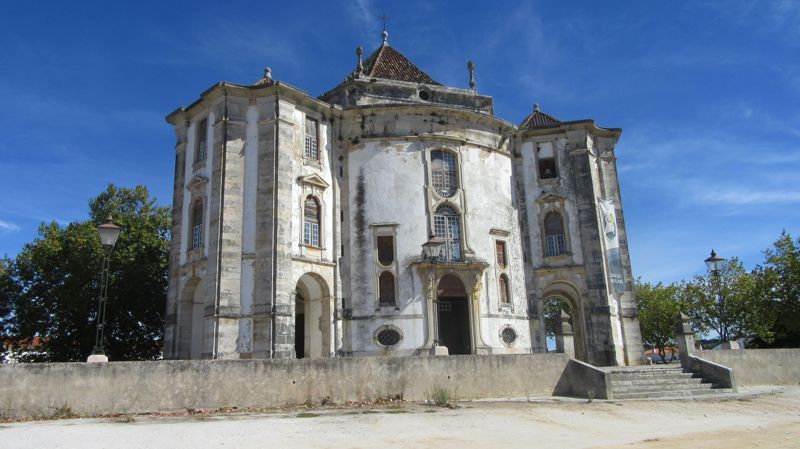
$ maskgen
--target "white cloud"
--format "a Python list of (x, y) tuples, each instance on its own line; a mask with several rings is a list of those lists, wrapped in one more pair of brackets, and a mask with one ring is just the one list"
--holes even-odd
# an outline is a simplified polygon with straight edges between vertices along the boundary
[(347, 7), (351, 20), (355, 23), (357, 28), (360, 32), (361, 36), (369, 42), (372, 42), (379, 37), (382, 30), (382, 26), (379, 18), (382, 14), (375, 10), (373, 0), (355, 0), (347, 3)]
[(5, 234), (5, 233), (16, 232), (20, 230), (19, 226), (11, 222), (0, 220), (0, 233)]

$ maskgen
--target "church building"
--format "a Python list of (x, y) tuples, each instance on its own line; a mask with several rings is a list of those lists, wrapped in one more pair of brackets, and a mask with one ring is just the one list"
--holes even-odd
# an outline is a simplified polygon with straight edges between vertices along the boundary
[(476, 91), (473, 64), (468, 62), (469, 88), (442, 86), (390, 45), (385, 30), (382, 45), (365, 59), (359, 47), (355, 67), (339, 84), (317, 98), (272, 77), (270, 70), (252, 86), (220, 82), (203, 92), (197, 101), (166, 116), (176, 133), (173, 212), (164, 354), (167, 359), (219, 359), (524, 354), (557, 349), (596, 366), (638, 364), (643, 356), (614, 150), (622, 130), (597, 126), (593, 120), (561, 121), (536, 107), (516, 125), (494, 115), (493, 99)]

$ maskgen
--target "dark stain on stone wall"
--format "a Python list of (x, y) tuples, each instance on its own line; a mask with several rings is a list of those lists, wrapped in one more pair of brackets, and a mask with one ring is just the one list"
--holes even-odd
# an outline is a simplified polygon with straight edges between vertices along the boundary
[[(368, 260), (367, 254), (367, 228), (365, 212), (366, 196), (364, 170), (361, 168), (358, 175), (356, 186), (354, 223), (355, 227), (355, 251), (360, 255), (359, 260), (364, 261)], [(358, 269), (355, 275), (359, 278), (364, 277), (364, 269)], [(362, 281), (355, 285), (366, 285), (366, 279), (360, 279)]]

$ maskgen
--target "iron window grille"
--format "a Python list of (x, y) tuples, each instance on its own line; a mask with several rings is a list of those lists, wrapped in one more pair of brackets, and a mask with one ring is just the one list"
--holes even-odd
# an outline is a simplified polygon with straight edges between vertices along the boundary
[(461, 231), (459, 214), (450, 206), (444, 205), (439, 207), (434, 215), (434, 232), (436, 237), (442, 239), (443, 245), (439, 260), (445, 262), (453, 262), (461, 260)]
[(437, 193), (444, 197), (452, 197), (458, 189), (458, 185), (456, 159), (454, 154), (450, 152), (439, 150), (431, 152), (431, 166), (432, 184)]

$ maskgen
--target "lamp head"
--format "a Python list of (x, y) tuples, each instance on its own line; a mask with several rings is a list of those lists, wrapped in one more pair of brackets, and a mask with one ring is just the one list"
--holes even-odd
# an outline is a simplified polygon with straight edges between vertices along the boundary
[(102, 224), (98, 225), (97, 228), (101, 241), (104, 246), (113, 246), (116, 242), (121, 232), (122, 228), (113, 223), (114, 222), (110, 214)]

